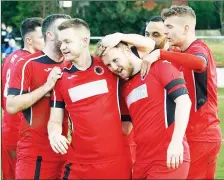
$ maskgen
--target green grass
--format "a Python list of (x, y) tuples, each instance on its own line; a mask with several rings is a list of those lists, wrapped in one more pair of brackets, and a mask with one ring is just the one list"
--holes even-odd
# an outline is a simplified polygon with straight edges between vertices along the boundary
[(212, 42), (206, 41), (207, 44), (211, 49), (214, 55), (216, 61), (219, 62), (224, 62), (224, 42)]
[[(223, 141), (221, 148), (220, 153), (219, 151), (218, 161), (217, 165), (216, 178), (220, 179), (224, 179), (224, 143)], [(219, 98), (219, 118), (221, 122), (221, 126), (223, 138), (224, 140), (224, 122), (223, 122), (224, 120), (224, 88), (220, 89), (219, 90), (218, 96), (219, 94), (219, 96), (223, 96)]]

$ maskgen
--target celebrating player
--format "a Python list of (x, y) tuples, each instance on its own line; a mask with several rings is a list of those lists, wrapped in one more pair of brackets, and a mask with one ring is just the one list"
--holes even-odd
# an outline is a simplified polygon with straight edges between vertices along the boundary
[(24, 48), (16, 51), (6, 58), (3, 65), (2, 70), (2, 95), (5, 95), (2, 98), (3, 101), (2, 106), (3, 110), (4, 110), (2, 122), (2, 165), (3, 179), (15, 179), (16, 155), (16, 149), (19, 136), (19, 129), (20, 119), (18, 114), (14, 115), (10, 115), (6, 110), (6, 101), (10, 78), (13, 72), (13, 68), (16, 63), (21, 57), (34, 53), (43, 49), (44, 45), (44, 41), (41, 30), (41, 26), (44, 19), (37, 17), (32, 18), (28, 18), (24, 20), (21, 24), (20, 29), (21, 35), (23, 39), (24, 44)]
[[(148, 61), (150, 65), (159, 59), (165, 59), (175, 64), (178, 69), (183, 72), (187, 85), (186, 84), (192, 103), (192, 105), (189, 123), (186, 133), (190, 149), (191, 161), (188, 179), (214, 179), (215, 175), (217, 157), (221, 144), (222, 137), (221, 139), (220, 121), (218, 117), (217, 90), (217, 80), (215, 60), (211, 51), (203, 41), (197, 40), (195, 35), (196, 17), (195, 13), (192, 8), (185, 6), (172, 6), (171, 8), (162, 10), (162, 18), (163, 16), (166, 31), (165, 32), (168, 40), (171, 46), (177, 46), (182, 52), (176, 52), (160, 50), (156, 50), (144, 58), (146, 63)], [(142, 71), (143, 77), (149, 67), (144, 66)]]
[[(145, 79), (142, 79), (139, 73), (142, 61), (140, 58), (138, 51), (130, 50), (128, 46), (122, 42), (104, 53), (99, 51), (98, 55), (101, 55), (104, 63), (110, 70), (125, 80), (131, 79), (123, 83), (121, 90), (122, 95), (127, 107), (122, 107), (122, 114), (128, 116), (129, 112), (132, 119), (135, 132), (135, 141), (137, 145), (136, 154), (136, 162), (134, 165), (134, 170), (133, 178), (140, 179), (144, 179), (148, 178), (155, 179), (159, 178), (168, 179), (178, 178), (183, 179), (187, 177), (189, 166), (189, 152), (188, 145), (184, 136), (188, 121), (191, 103), (187, 94), (187, 91), (184, 80), (180, 73), (169, 62), (161, 61), (154, 65)], [(185, 108), (183, 108), (182, 104), (185, 104)], [(168, 167), (173, 168), (175, 169), (168, 169)], [(104, 42), (102, 46), (106, 46)]]
[(6, 107), (8, 112), (12, 114), (15, 113), (20, 112), (21, 117), (20, 138), (17, 148), (16, 179), (52, 179), (59, 178), (63, 163), (64, 163), (64, 158), (52, 151), (48, 138), (47, 129), (47, 125), (50, 113), (50, 92), (53, 88), (58, 78), (61, 78), (61, 69), (63, 57), (59, 48), (61, 43), (58, 41), (57, 26), (67, 19), (70, 19), (70, 16), (62, 14), (54, 14), (45, 18), (45, 19), (42, 25), (42, 30), (45, 41), (45, 46), (43, 50), (21, 59), (17, 62), (9, 87)]

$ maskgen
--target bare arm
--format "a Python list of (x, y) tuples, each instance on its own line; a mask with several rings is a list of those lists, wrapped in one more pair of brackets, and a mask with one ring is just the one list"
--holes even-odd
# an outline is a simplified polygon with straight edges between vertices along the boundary
[(69, 144), (68, 140), (62, 134), (62, 124), (64, 117), (64, 109), (62, 108), (51, 108), (50, 117), (48, 124), (48, 132), (50, 143), (50, 144), (52, 148), (56, 153), (60, 153), (63, 154), (67, 153), (68, 145), (66, 144)]
[(191, 102), (189, 96), (186, 94), (180, 96), (175, 99), (176, 106), (175, 113), (175, 124), (173, 133), (172, 138), (167, 150), (167, 165), (168, 167), (177, 168), (180, 166), (178, 165), (183, 163), (184, 154), (184, 150), (183, 141), (186, 129), (188, 124), (190, 111), (191, 107)]
[(34, 104), (46, 94), (52, 89), (46, 84), (44, 84), (44, 85), (40, 87), (32, 92), (26, 94), (18, 95), (8, 95), (7, 98), (6, 108), (9, 114), (14, 114), (20, 111), (24, 110), (28, 108)]
[(127, 121), (122, 121), (122, 129), (123, 135), (127, 136), (128, 135), (129, 135), (133, 128), (133, 126), (131, 122)]
[(56, 68), (53, 68), (49, 75), (46, 83), (42, 86), (31, 92), (25, 94), (15, 95), (8, 95), (7, 98), (6, 108), (9, 114), (14, 114), (20, 111), (24, 110), (28, 108), (34, 104), (50, 91), (52, 90), (57, 80), (58, 79), (62, 76), (61, 71), (59, 67), (54, 67)]
[(54, 135), (62, 134), (62, 124), (64, 116), (64, 109), (60, 108), (51, 108), (50, 114), (50, 118), (48, 124), (48, 133), (49, 137), (53, 136)]
[(141, 57), (142, 57), (147, 54), (151, 52), (154, 49), (155, 45), (155, 41), (149, 38), (147, 38), (143, 36), (136, 34), (122, 34), (121, 32), (121, 41), (123, 41), (131, 45), (136, 46), (137, 49), (140, 56)]
[(106, 47), (106, 51), (105, 49), (104, 54), (110, 49), (114, 47), (120, 42), (122, 41), (127, 43), (136, 47), (141, 58), (142, 57), (149, 53), (154, 49), (155, 45), (155, 41), (149, 38), (147, 38), (143, 36), (136, 34), (129, 34), (117, 33), (113, 33), (115, 34), (111, 34), (104, 37), (101, 42), (101, 46)]
[(191, 101), (188, 94), (187, 94), (179, 96), (175, 100), (176, 105), (175, 114), (175, 124), (174, 131), (172, 136), (172, 140), (170, 141), (175, 141), (182, 142), (185, 134), (186, 129), (188, 124), (190, 112), (191, 106)]

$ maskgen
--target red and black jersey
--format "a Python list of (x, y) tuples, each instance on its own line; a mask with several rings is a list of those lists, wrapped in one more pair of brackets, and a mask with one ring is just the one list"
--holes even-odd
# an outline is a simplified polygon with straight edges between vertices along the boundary
[[(167, 61), (158, 61), (151, 66), (149, 73), (144, 80), (142, 80), (140, 74), (137, 74), (128, 81), (123, 84), (121, 89), (122, 97), (126, 103), (126, 107), (121, 107), (122, 118), (128, 118), (128, 111), (129, 113), (134, 127), (135, 137), (135, 141), (137, 145), (136, 152), (136, 162), (146, 163), (150, 161), (157, 160), (161, 160), (166, 161), (167, 155), (167, 149), (172, 137), (173, 132), (175, 123), (175, 109), (176, 105), (174, 101), (177, 97), (188, 93), (187, 88), (186, 90), (185, 82), (180, 72)], [(185, 138), (183, 142), (184, 146), (184, 160), (189, 162), (189, 155), (188, 146)]]
[(69, 114), (72, 124), (73, 129), (72, 136), (72, 141), (67, 154), (70, 161), (78, 163), (98, 163), (111, 161), (124, 156), (124, 143), (121, 124), (118, 94), (118, 85), (119, 79), (107, 69), (101, 61), (101, 60), (95, 57), (92, 57), (92, 64), (87, 70), (83, 71), (78, 70), (73, 63), (68, 63), (64, 69), (62, 78), (57, 83), (53, 92), (51, 107), (58, 108), (66, 108)]
[(191, 113), (188, 126), (186, 136), (187, 134), (188, 141), (221, 141), (221, 131), (219, 125), (220, 121), (218, 118), (218, 114), (217, 91), (217, 81), (216, 66), (215, 61), (213, 55), (211, 51), (204, 42), (200, 40), (196, 40), (183, 52), (199, 56), (205, 60), (208, 66), (201, 72), (194, 71), (190, 69), (183, 67), (183, 66), (179, 68), (183, 73), (192, 103)]
[[(30, 157), (42, 156), (45, 159), (54, 160), (54, 158), (58, 158), (60, 155), (56, 154), (51, 148), (48, 138), (47, 125), (49, 119), (50, 113), (50, 98), (51, 96), (49, 92), (37, 102), (29, 108), (24, 110), (20, 113), (21, 118), (20, 133), (20, 139), (17, 148), (20, 154)], [(20, 59), (16, 64), (12, 78), (10, 82), (8, 93), (10, 95), (18, 95), (25, 94), (31, 92), (40, 87), (47, 81), (47, 78), (52, 68), (56, 66), (61, 67), (63, 63), (62, 62), (58, 63), (49, 58), (47, 55), (42, 52), (38, 52)]]
[(13, 69), (17, 61), (22, 57), (30, 54), (31, 53), (27, 51), (22, 49), (18, 49), (20, 50), (17, 50), (5, 58), (2, 69), (2, 108), (4, 111), (2, 121), (2, 130), (4, 138), (2, 139), (4, 139), (3, 143), (12, 146), (16, 146), (18, 140), (19, 126), (20, 122), (20, 118), (18, 114), (13, 115), (9, 114), (6, 110), (6, 102), (8, 91), (9, 83), (13, 73)]

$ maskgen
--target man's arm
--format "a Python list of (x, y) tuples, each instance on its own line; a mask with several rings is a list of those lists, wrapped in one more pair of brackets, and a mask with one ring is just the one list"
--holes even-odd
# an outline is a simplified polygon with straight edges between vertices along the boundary
[[(167, 165), (168, 167), (176, 168), (180, 167), (178, 166), (183, 163), (184, 149), (183, 145), (183, 141), (186, 129), (188, 124), (191, 106), (191, 101), (187, 93), (178, 97), (174, 100), (176, 104), (175, 115), (175, 124), (173, 133), (172, 138), (167, 151)], [(184, 103), (184, 107), (183, 105)]]
[(17, 92), (21, 90), (19, 90), (14, 88), (9, 88), (9, 90), (7, 98), (6, 108), (9, 114), (14, 114), (20, 111), (24, 110), (28, 108), (34, 104), (50, 91), (52, 90), (56, 82), (61, 76), (62, 75), (61, 70), (59, 67), (54, 67), (50, 73), (48, 77), (47, 82), (42, 86), (38, 88), (32, 92), (28, 92), (24, 94), (21, 93), (23, 92)]
[[(175, 116), (175, 124), (174, 131), (173, 133), (171, 142), (174, 141), (182, 143), (185, 133), (188, 124), (190, 112), (191, 106), (191, 101), (188, 94), (184, 94), (176, 98), (174, 101), (176, 103)], [(183, 105), (184, 103), (184, 107)]]
[[(101, 45), (109, 49), (115, 47), (120, 41), (125, 42), (136, 47), (141, 58), (142, 57), (149, 53), (154, 49), (155, 45), (155, 41), (152, 39), (147, 38), (143, 36), (136, 34), (129, 34), (117, 33), (113, 33), (115, 34), (111, 34), (104, 37), (101, 42)], [(108, 50), (105, 50), (105, 54), (107, 51)]]
[(54, 151), (54, 152), (63, 154), (67, 153), (68, 146), (69, 142), (66, 138), (66, 137), (62, 135), (62, 124), (64, 117), (64, 109), (62, 108), (51, 108), (50, 117), (48, 124), (48, 132), (50, 143), (51, 146)]

